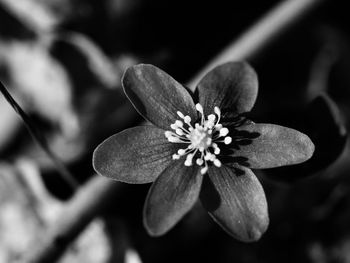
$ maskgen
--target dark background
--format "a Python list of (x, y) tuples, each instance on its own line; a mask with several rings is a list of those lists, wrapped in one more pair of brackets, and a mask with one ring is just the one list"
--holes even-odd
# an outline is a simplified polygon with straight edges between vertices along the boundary
[[(254, 121), (274, 123), (294, 128), (306, 133), (316, 145), (315, 156), (305, 164), (256, 172), (265, 190), (269, 205), (270, 227), (260, 241), (250, 244), (241, 243), (231, 238), (213, 222), (199, 204), (168, 234), (160, 238), (149, 238), (142, 226), (142, 207), (149, 186), (124, 185), (115, 199), (111, 199), (111, 207), (91, 232), (85, 231), (73, 249), (68, 250), (62, 262), (118, 262), (132, 248), (144, 262), (350, 262), (350, 221), (349, 149), (346, 130), (349, 124), (350, 110), (350, 65), (349, 16), (345, 1), (326, 1), (289, 29), (284, 31), (271, 43), (249, 61), (258, 73), (260, 90), (257, 103), (251, 114)], [(47, 139), (51, 148), (65, 164), (79, 182), (83, 183), (95, 176), (91, 163), (92, 150), (106, 137), (140, 122), (140, 118), (126, 99), (121, 89), (120, 79), (126, 67), (139, 63), (150, 63), (160, 67), (182, 83), (186, 83), (217, 54), (236, 39), (269, 10), (282, 1), (219, 1), (103, 0), (98, 1), (66, 0), (25, 0), (19, 1), (1, 0), (0, 5), (0, 78)], [(0, 100), (0, 207), (0, 262), (12, 262), (33, 246), (33, 241), (43, 236), (58, 216), (59, 212), (74, 193), (57, 172), (49, 158), (40, 150), (16, 115), (4, 100)]]

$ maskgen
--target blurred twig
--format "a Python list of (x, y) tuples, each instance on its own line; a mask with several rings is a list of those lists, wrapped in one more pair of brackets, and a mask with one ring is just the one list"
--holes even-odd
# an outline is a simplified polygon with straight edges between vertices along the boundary
[(246, 31), (235, 41), (230, 44), (199, 71), (193, 79), (189, 82), (188, 86), (193, 89), (202, 77), (213, 68), (218, 65), (230, 61), (250, 60), (255, 56), (263, 49), (276, 40), (280, 35), (299, 22), (320, 4), (325, 0), (286, 0), (283, 1), (271, 10)]
[(51, 150), (45, 138), (39, 130), (33, 125), (33, 121), (30, 118), (22, 109), (10, 94), (4, 85), (0, 81), (0, 90), (2, 94), (8, 102), (16, 112), (22, 119), (28, 130), (32, 136), (35, 140), (50, 158), (54, 163), (57, 169), (62, 177), (73, 189), (77, 189), (78, 183), (64, 165), (61, 161)]
[(85, 228), (92, 220), (97, 215), (104, 211), (104, 210), (110, 201), (117, 192), (121, 185), (119, 183), (111, 181), (109, 179), (96, 176), (77, 192), (75, 196), (68, 202), (62, 212), (62, 217), (57, 218), (57, 222), (53, 225), (49, 231), (32, 250), (30, 250), (26, 259), (22, 262), (29, 263), (51, 263), (56, 261), (63, 253), (70, 244)]
[[(45, 242), (43, 247), (38, 247), (38, 251), (33, 251), (31, 259), (24, 262), (41, 263), (51, 263), (59, 257), (64, 250), (87, 224), (99, 213), (101, 206), (110, 200), (110, 195), (116, 192), (118, 185), (109, 180), (95, 176), (87, 186), (81, 189), (68, 205), (67, 210), (63, 214), (60, 225), (54, 226), (54, 230), (50, 232), (49, 236), (45, 238)], [(193, 88), (195, 83), (207, 72), (212, 68), (221, 63), (232, 60), (238, 60), (249, 59), (256, 54), (283, 32), (289, 28), (310, 12), (311, 10), (315, 9), (322, 0), (286, 0), (269, 12), (250, 29), (245, 32), (239, 39), (231, 44), (200, 71), (198, 75), (193, 78), (189, 86)], [(86, 200), (82, 197), (89, 197)], [(66, 214), (70, 216), (65, 218)]]

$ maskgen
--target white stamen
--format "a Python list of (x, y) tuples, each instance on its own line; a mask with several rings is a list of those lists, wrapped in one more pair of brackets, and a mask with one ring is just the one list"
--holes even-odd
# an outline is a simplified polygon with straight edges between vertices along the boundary
[(170, 131), (165, 131), (165, 137), (168, 138), (172, 136), (172, 132)]
[(183, 126), (183, 122), (179, 120), (176, 120), (175, 123), (178, 127), (182, 127)]
[(165, 131), (165, 136), (169, 142), (187, 144), (187, 148), (182, 149), (178, 149), (177, 153), (172, 155), (173, 160), (179, 160), (182, 156), (186, 156), (184, 163), (185, 166), (193, 166), (193, 158), (195, 158), (195, 162), (198, 166), (202, 166), (201, 171), (200, 169), (201, 174), (205, 174), (208, 170), (210, 161), (215, 167), (221, 167), (222, 164), (218, 157), (220, 153), (220, 149), (217, 143), (222, 143), (229, 144), (232, 142), (232, 138), (228, 136), (229, 130), (221, 124), (219, 123), (221, 116), (221, 112), (218, 107), (214, 107), (214, 114), (211, 114), (205, 117), (202, 105), (198, 103), (195, 106), (197, 111), (201, 114), (201, 120), (197, 123), (191, 124), (191, 117), (177, 110), (177, 114), (182, 120), (177, 120), (169, 127), (174, 131)]
[(180, 155), (176, 154), (173, 154), (172, 157), (173, 161), (174, 160), (180, 159)]
[(191, 120), (191, 117), (187, 115), (187, 116), (184, 117), (184, 121), (186, 124), (190, 124)]
[(232, 142), (232, 138), (228, 136), (226, 138), (225, 136), (224, 142), (226, 145), (230, 144)]
[(186, 165), (184, 166), (191, 166), (192, 164), (193, 154), (188, 154), (186, 158), (186, 160), (184, 164)]
[(207, 161), (212, 159), (212, 154), (208, 152), (207, 151), (204, 157), (204, 161), (205, 159)]
[(207, 171), (208, 169), (208, 166), (204, 166), (206, 167), (203, 167), (200, 171), (203, 176)]
[(196, 161), (197, 165), (201, 166), (204, 162), (202, 158), (198, 158)]
[(229, 132), (229, 130), (228, 129), (224, 127), (225, 128), (221, 128), (220, 131), (220, 136), (222, 137), (226, 136)]
[(182, 135), (185, 133), (179, 128), (177, 128), (176, 131), (177, 134), (181, 136)]
[(179, 138), (173, 137), (169, 137), (168, 140), (170, 142), (176, 143), (181, 142)]
[(219, 116), (221, 115), (221, 113), (220, 109), (216, 106), (214, 108), (214, 113)]
[(208, 121), (214, 122), (216, 118), (214, 114), (210, 114), (209, 116), (208, 114)]
[(180, 149), (176, 152), (179, 153), (177, 154), (181, 156), (185, 154), (186, 150), (184, 149)]
[(216, 155), (220, 154), (220, 149), (216, 143), (213, 143), (212, 146), (214, 149), (214, 154)]
[(215, 126), (216, 130), (220, 131), (222, 128), (223, 127), (222, 124), (216, 124)]
[(220, 167), (221, 167), (221, 163), (219, 159), (215, 159), (213, 163), (214, 163), (215, 166)]
[(185, 115), (184, 117), (184, 114), (179, 111), (177, 111), (177, 115), (182, 119), (184, 119)]
[(198, 112), (203, 113), (203, 106), (202, 108), (201, 104), (197, 103), (195, 106)]

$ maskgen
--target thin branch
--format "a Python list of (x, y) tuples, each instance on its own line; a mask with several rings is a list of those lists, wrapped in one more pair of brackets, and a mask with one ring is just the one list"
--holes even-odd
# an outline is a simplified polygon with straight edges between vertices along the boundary
[[(267, 44), (276, 39), (276, 37), (296, 23), (301, 21), (301, 18), (305, 16), (315, 9), (322, 0), (286, 0), (268, 13), (237, 40), (231, 44), (225, 49), (197, 74), (190, 82), (190, 87), (193, 87), (204, 74), (217, 65), (230, 60), (246, 60), (251, 58), (263, 49)], [(51, 263), (58, 259), (59, 257), (78, 234), (100, 211), (100, 206), (109, 201), (111, 194), (115, 193), (117, 185), (109, 180), (95, 176), (89, 184), (88, 188), (82, 188), (83, 194), (78, 192), (77, 196), (71, 201), (63, 215), (61, 225), (55, 226), (53, 231), (50, 231), (49, 237), (45, 238), (44, 247), (40, 247), (33, 255), (30, 260), (24, 262), (39, 263)], [(80, 195), (90, 198), (81, 203), (81, 199)], [(67, 218), (64, 217), (71, 212), (74, 212)], [(61, 247), (56, 248), (59, 242)], [(99, 194), (95, 193), (97, 188)]]
[(280, 35), (284, 33), (290, 28), (299, 22), (320, 4), (325, 0), (287, 0), (280, 3), (266, 14), (247, 30), (235, 41), (230, 44), (197, 73), (195, 77), (189, 82), (188, 86), (193, 89), (195, 86), (204, 75), (216, 66), (225, 62), (234, 61), (250, 60), (253, 58), (271, 43), (277, 40)]
[(78, 183), (71, 174), (62, 162), (51, 150), (45, 138), (42, 134), (34, 125), (31, 119), (24, 111), (14, 99), (3, 84), (2, 84), (0, 80), (0, 90), (3, 95), (8, 102), (16, 112), (22, 119), (25, 125), (30, 133), (34, 139), (49, 157), (54, 163), (58, 171), (62, 177), (69, 185), (73, 190), (77, 189), (79, 185)]
[(121, 184), (99, 176), (95, 176), (77, 192), (75, 196), (69, 201), (61, 212), (62, 216), (57, 218), (57, 222), (54, 223), (45, 235), (29, 252), (26, 259), (22, 262), (29, 263), (51, 263), (56, 261), (65, 251), (71, 243), (85, 228), (95, 217), (103, 212), (111, 201), (120, 190)]

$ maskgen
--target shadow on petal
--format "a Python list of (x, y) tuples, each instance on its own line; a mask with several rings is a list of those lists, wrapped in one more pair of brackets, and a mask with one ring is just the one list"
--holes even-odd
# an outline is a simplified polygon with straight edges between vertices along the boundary
[(246, 134), (252, 134), (257, 136), (251, 139), (241, 138), (243, 139), (237, 139), (237, 143), (233, 145), (233, 157), (247, 157), (248, 167), (255, 169), (262, 169), (295, 164), (303, 162), (309, 159), (312, 155), (314, 151), (314, 145), (308, 136), (294, 129), (272, 124), (264, 124), (261, 123), (257, 124), (252, 124), (244, 125), (236, 129), (243, 131), (244, 136), (249, 136)]
[[(344, 151), (347, 139), (347, 133), (344, 122), (341, 118), (338, 108), (334, 101), (327, 94), (322, 94), (313, 100), (309, 106), (305, 111), (298, 114), (302, 117), (299, 122), (295, 124), (297, 128), (307, 133), (315, 144), (315, 150), (314, 154), (307, 162), (293, 166), (266, 170), (266, 174), (275, 179), (290, 182), (312, 175), (332, 164), (342, 153)], [(294, 118), (295, 113), (293, 115)]]
[(266, 198), (264, 192), (260, 183), (256, 177), (250, 169), (242, 167), (236, 167), (242, 172), (239, 176), (235, 174), (235, 170), (224, 166), (220, 168), (212, 166), (208, 172), (208, 176), (205, 178), (200, 195), (200, 199), (203, 205), (216, 222), (229, 234), (242, 241), (249, 242), (258, 240), (266, 230), (269, 222)]
[(193, 120), (197, 119), (197, 114), (193, 100), (191, 95), (184, 87), (165, 72), (158, 68), (152, 65), (140, 64), (129, 68), (125, 72), (122, 79), (123, 88), (127, 96), (139, 113), (146, 119), (158, 127), (165, 129), (165, 130), (170, 129), (170, 125), (178, 119), (177, 111), (179, 111), (186, 115), (189, 115)]
[(144, 224), (149, 234), (153, 236), (159, 236), (164, 234), (172, 228), (193, 206), (198, 199), (203, 177), (199, 172), (199, 166), (195, 165), (189, 166), (185, 166), (182, 159), (174, 161), (156, 180), (151, 187), (146, 200), (144, 208)]
[(260, 133), (234, 129), (230, 128), (229, 136), (232, 138), (232, 143), (225, 147), (222, 147), (222, 151), (220, 155), (220, 160), (227, 166), (235, 170), (235, 175), (241, 175), (245, 173), (241, 169), (237, 168), (239, 166), (250, 167), (248, 155), (242, 156), (236, 155), (237, 150), (240, 150), (242, 146), (246, 146), (252, 144), (254, 139), (258, 138), (260, 135)]
[(242, 62), (229, 62), (216, 67), (210, 71), (202, 78), (197, 87), (199, 99), (199, 103), (204, 107), (205, 115), (209, 115), (216, 105), (221, 109), (229, 108), (232, 113), (238, 114), (250, 111), (255, 103), (258, 91), (258, 81), (257, 76), (253, 68), (249, 64)]

